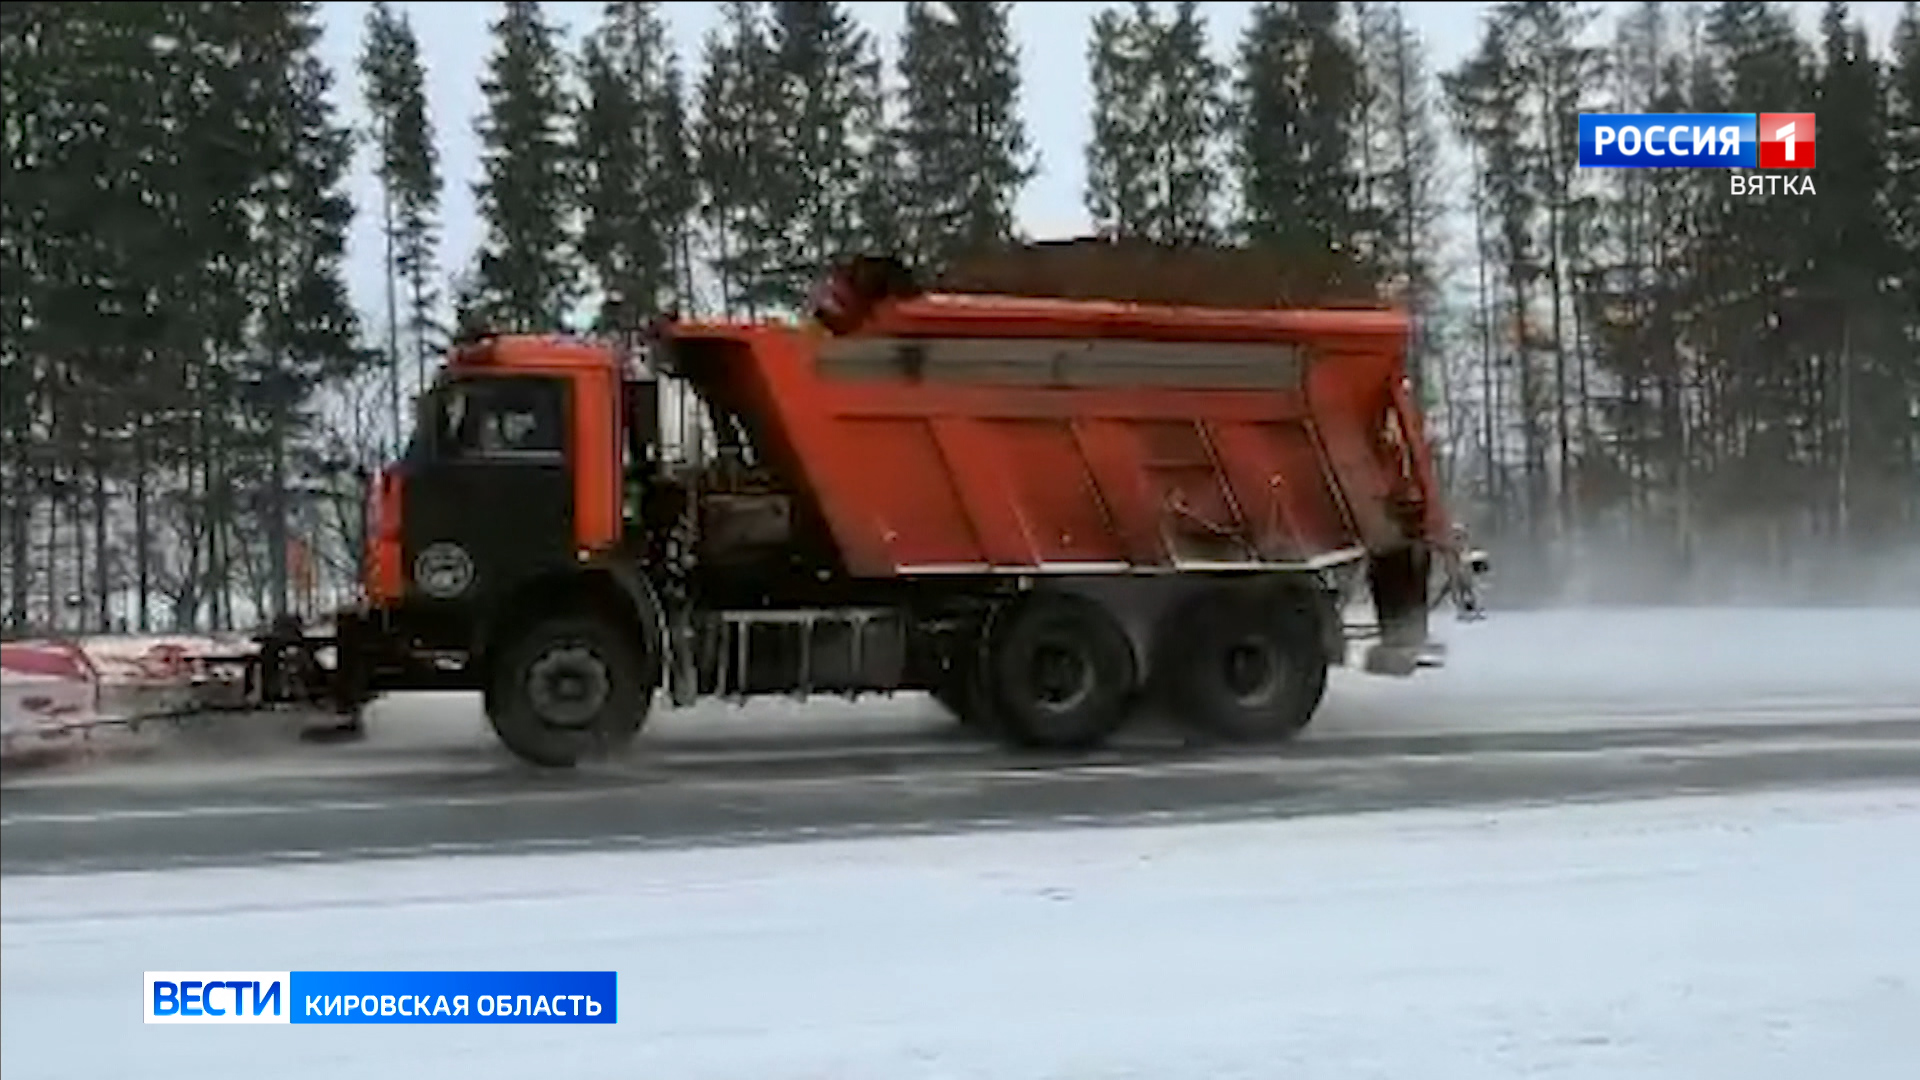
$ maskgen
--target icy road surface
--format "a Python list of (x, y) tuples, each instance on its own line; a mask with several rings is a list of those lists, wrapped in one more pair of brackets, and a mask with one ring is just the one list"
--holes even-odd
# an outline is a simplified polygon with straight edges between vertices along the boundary
[[(697, 851), (421, 860), (1, 879), (0, 1067), (9, 1078), (106, 1080), (246, 1074), (334, 1080), (339, 1077), (867, 1078), (1452, 1078), (1906, 1080), (1920, 1056), (1920, 791), (1912, 789), (1727, 797), (1539, 809), (1408, 811), (1279, 822), (858, 841)], [(604, 1028), (146, 1027), (137, 1019), (143, 969), (613, 968), (620, 972), (620, 1023)]]
[(1620, 609), (1496, 614), (1483, 624), (1436, 623), (1453, 647), (1448, 667), (1400, 680), (1339, 671), (1316, 723), (1296, 745), (1217, 753), (1182, 748), (1168, 728), (1130, 733), (1110, 752), (1069, 758), (1011, 754), (965, 732), (921, 695), (862, 702), (716, 704), (660, 713), (626, 759), (558, 776), (521, 768), (496, 743), (471, 695), (402, 694), (375, 704), (363, 744), (310, 747), (293, 739), (294, 718), (226, 718), (199, 730), (146, 729), (140, 754), (101, 753), (58, 767), (6, 774), (0, 825), (0, 873), (136, 870), (258, 862), (672, 846), (1071, 823), (1150, 824), (1232, 817), (1269, 818), (1380, 809), (1761, 790), (1920, 780), (1920, 665), (1909, 655), (1920, 636), (1920, 609), (1743, 609), (1655, 611)]

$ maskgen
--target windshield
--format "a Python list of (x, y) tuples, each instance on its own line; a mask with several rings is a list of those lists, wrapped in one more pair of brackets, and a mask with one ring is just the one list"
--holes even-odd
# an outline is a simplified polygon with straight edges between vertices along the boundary
[(409, 461), (431, 456), (444, 459), (486, 456), (558, 455), (564, 447), (561, 383), (548, 378), (487, 376), (444, 383), (423, 399), (418, 423), (407, 450)]

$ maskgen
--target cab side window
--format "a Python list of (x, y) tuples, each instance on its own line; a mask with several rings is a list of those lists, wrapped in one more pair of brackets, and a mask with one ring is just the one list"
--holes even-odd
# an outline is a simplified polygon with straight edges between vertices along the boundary
[(562, 458), (565, 451), (565, 389), (562, 381), (547, 377), (478, 377), (449, 386), (442, 405), (438, 435), (443, 457), (461, 459), (511, 458)]

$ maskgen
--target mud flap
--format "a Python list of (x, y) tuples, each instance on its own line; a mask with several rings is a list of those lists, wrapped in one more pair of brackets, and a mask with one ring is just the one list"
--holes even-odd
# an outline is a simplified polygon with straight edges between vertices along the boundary
[(382, 643), (381, 629), (357, 614), (346, 613), (336, 619), (335, 648), (335, 663), (326, 697), (334, 712), (346, 726), (358, 727), (365, 707), (375, 697), (374, 684), (378, 652)]
[(1429, 639), (1429, 585), (1433, 557), (1427, 545), (1416, 542), (1398, 550), (1373, 557), (1368, 564), (1369, 586), (1378, 618), (1380, 640), (1367, 651), (1364, 668), (1370, 673), (1406, 677), (1422, 666), (1438, 666), (1443, 654)]

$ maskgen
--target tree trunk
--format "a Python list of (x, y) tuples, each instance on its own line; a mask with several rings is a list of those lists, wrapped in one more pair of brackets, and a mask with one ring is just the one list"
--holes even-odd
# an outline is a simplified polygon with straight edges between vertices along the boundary
[(6, 538), (9, 561), (9, 583), (7, 621), (10, 630), (21, 630), (27, 625), (29, 606), (31, 543), (31, 532), (38, 501), (31, 489), (30, 474), (23, 469), (10, 486), (5, 500)]
[[(1409, 308), (1417, 314), (1425, 312), (1425, 280), (1416, 282), (1418, 235), (1414, 155), (1412, 147), (1411, 129), (1414, 119), (1410, 112), (1409, 59), (1405, 52), (1404, 10), (1396, 6), (1393, 12), (1394, 64), (1397, 100), (1395, 132), (1398, 144), (1401, 191), (1402, 233), (1400, 247), (1409, 294)], [(1427, 330), (1423, 319), (1416, 321), (1410, 344), (1409, 366), (1415, 401), (1425, 405), (1427, 393)]]
[(268, 564), (267, 573), (268, 601), (271, 618), (278, 619), (289, 612), (290, 587), (288, 570), (289, 550), (286, 443), (286, 426), (284, 414), (276, 407), (271, 423), (270, 438), (270, 477), (266, 503), (268, 516), (265, 531)]
[(61, 499), (59, 490), (57, 467), (48, 471), (49, 481), (47, 498), (47, 526), (43, 564), (46, 576), (45, 583), (46, 609), (44, 618), (46, 630), (50, 633), (57, 632), (62, 620), (60, 577), (58, 571), (61, 540), (60, 523)]
[(137, 625), (142, 634), (151, 632), (151, 588), (150, 529), (148, 440), (148, 428), (143, 415), (136, 415), (134, 422), (131, 450), (132, 454), (134, 518), (134, 554), (136, 585)]
[[(229, 563), (235, 568), (234, 579), (243, 598), (247, 601), (257, 617), (269, 604), (267, 576), (259, 565), (260, 553), (257, 546), (242, 542), (232, 549)], [(230, 592), (227, 601), (227, 630), (239, 625), (233, 609), (233, 599)], [(232, 544), (235, 539), (230, 531), (225, 538), (225, 543)]]
[(172, 624), (183, 633), (198, 628), (204, 596), (207, 506), (207, 479), (204, 408), (193, 410), (187, 429), (184, 473), (186, 490), (181, 512), (186, 533), (185, 565), (181, 569), (179, 592), (172, 614)]
[(206, 499), (206, 536), (208, 547), (207, 570), (207, 602), (210, 627), (216, 631), (227, 630), (231, 587), (227, 540), (231, 492), (230, 481), (218, 461), (222, 450), (219, 430), (209, 429), (208, 436)]
[[(1377, 111), (1375, 107), (1379, 93), (1377, 84), (1369, 67), (1376, 54), (1371, 35), (1373, 21), (1366, 2), (1355, 2), (1352, 6), (1355, 31), (1354, 43), (1355, 57), (1360, 67), (1361, 102), (1355, 113), (1355, 131), (1358, 147), (1360, 178), (1359, 205), (1371, 212), (1376, 205), (1374, 194), (1375, 173), (1373, 159)], [(1377, 263), (1384, 231), (1377, 228), (1377, 222), (1368, 220), (1368, 254)], [(1417, 377), (1413, 378), (1415, 402), (1421, 401), (1419, 383)]]
[(1551, 320), (1554, 360), (1554, 410), (1558, 457), (1558, 473), (1555, 503), (1557, 532), (1563, 541), (1572, 529), (1571, 500), (1572, 463), (1568, 400), (1567, 354), (1563, 323), (1564, 305), (1562, 233), (1565, 212), (1565, 182), (1558, 159), (1551, 96), (1543, 93), (1541, 120), (1545, 133), (1543, 140), (1550, 185), (1547, 200), (1550, 293), (1552, 307)]
[[(425, 301), (427, 285), (424, 269), (416, 265), (411, 282), (411, 305), (416, 316), (412, 329), (415, 375), (414, 392), (418, 394), (424, 392), (427, 386), (427, 374), (429, 363), (429, 342), (424, 332), (428, 307)], [(412, 426), (409, 418), (411, 411), (403, 408), (400, 445), (404, 447), (406, 430)]]
[(111, 576), (108, 521), (109, 497), (106, 471), (106, 447), (104, 438), (96, 424), (92, 461), (92, 502), (94, 537), (94, 577), (95, 599), (97, 604), (95, 624), (98, 631), (104, 633), (112, 632)]
[(1496, 523), (1503, 520), (1503, 504), (1498, 475), (1499, 461), (1496, 446), (1496, 416), (1499, 404), (1494, 383), (1495, 371), (1492, 342), (1492, 297), (1488, 281), (1489, 255), (1486, 244), (1481, 172), (1476, 154), (1473, 166), (1476, 188), (1473, 210), (1481, 351), (1482, 421), (1489, 514)]
[(71, 553), (74, 560), (73, 575), (73, 591), (69, 598), (75, 601), (72, 607), (74, 628), (78, 631), (84, 631), (87, 623), (89, 606), (87, 602), (89, 556), (89, 545), (82, 459), (76, 454), (75, 468), (71, 470), (68, 500), (68, 515), (71, 525)]
[[(389, 183), (382, 181), (383, 232), (385, 244), (384, 272), (386, 293), (388, 348), (388, 383), (391, 441), (388, 445), (391, 453), (397, 456), (402, 435), (399, 371), (400, 363), (398, 297), (398, 276), (396, 268), (393, 194)], [(280, 452), (277, 435), (275, 454)]]

